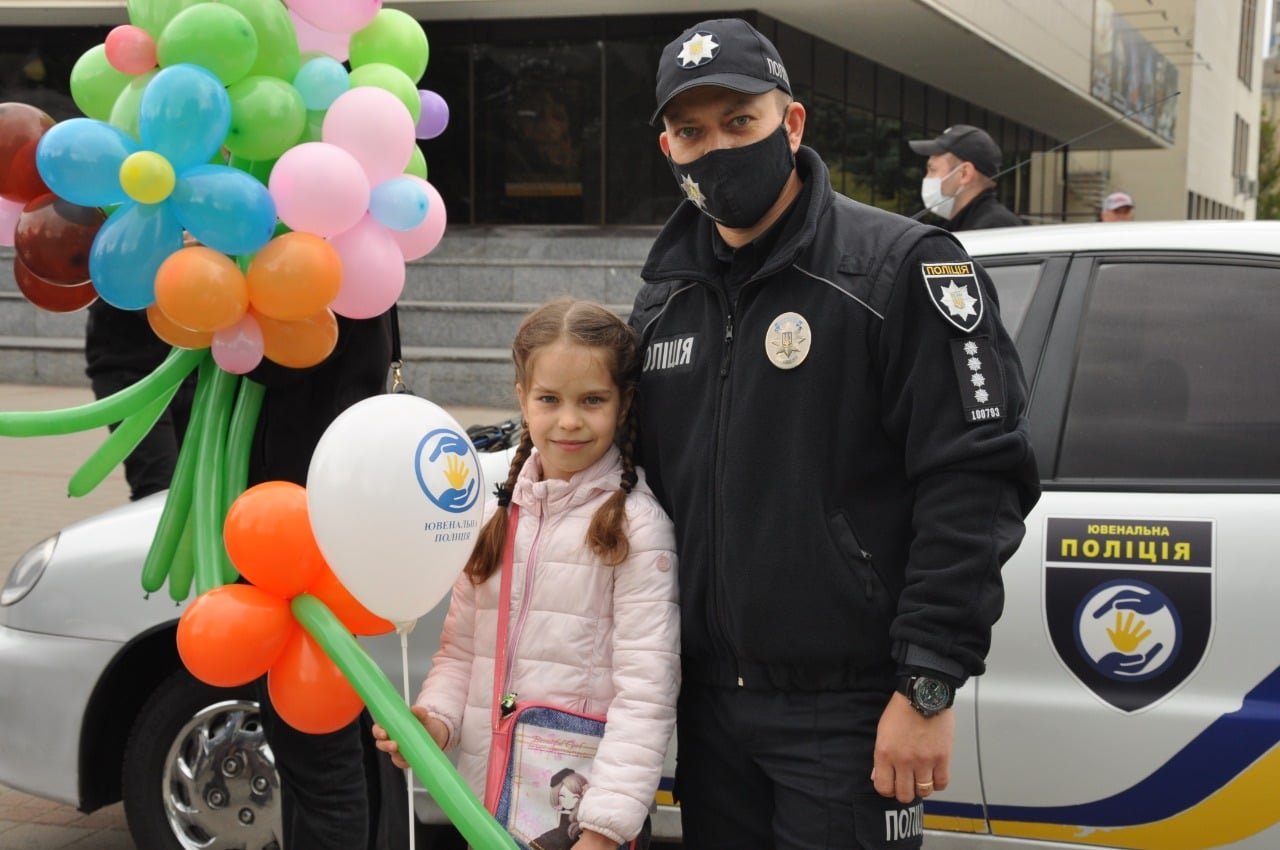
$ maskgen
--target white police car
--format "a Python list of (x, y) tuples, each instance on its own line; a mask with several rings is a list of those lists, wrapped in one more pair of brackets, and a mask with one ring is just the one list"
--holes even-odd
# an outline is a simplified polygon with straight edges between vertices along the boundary
[[(1053, 226), (964, 233), (960, 238), (993, 278), (1032, 386), (1032, 431), (1044, 487), (1021, 547), (1004, 569), (1007, 599), (988, 660), (988, 673), (959, 691), (951, 786), (923, 808), (930, 848), (1280, 848), (1280, 547), (1270, 537), (1280, 518), (1280, 223), (1190, 222)], [(24, 557), (0, 599), (0, 775), (0, 783), (92, 810), (121, 796), (139, 847), (197, 847), (216, 835), (226, 846), (269, 847), (274, 831), (246, 828), (242, 812), (208, 799), (214, 755), (244, 755), (274, 787), (250, 700), (195, 684), (180, 668), (172, 640), (176, 610), (163, 600), (142, 601), (134, 583), (160, 506), (152, 500), (72, 526)], [(415, 658), (429, 658), (440, 608), (415, 629)], [(675, 810), (663, 804), (655, 818), (655, 835), (679, 836)], [(380, 638), (370, 646), (388, 670), (399, 670), (395, 641)], [(270, 796), (249, 820), (270, 825), (277, 816)], [(435, 822), (439, 816), (420, 793), (419, 816)], [(658, 801), (671, 803), (668, 777)]]

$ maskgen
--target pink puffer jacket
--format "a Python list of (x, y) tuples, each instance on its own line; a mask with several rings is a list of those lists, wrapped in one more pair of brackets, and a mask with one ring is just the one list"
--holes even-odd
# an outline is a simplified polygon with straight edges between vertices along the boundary
[[(542, 480), (537, 453), (524, 465), (512, 497), (520, 512), (514, 550), (508, 652), (515, 655), (508, 691), (518, 693), (520, 702), (538, 702), (607, 717), (606, 733), (593, 766), (591, 784), (581, 802), (577, 816), (583, 826), (623, 843), (638, 833), (650, 809), (673, 728), (680, 680), (678, 598), (673, 525), (641, 478), (627, 500), (630, 558), (616, 568), (602, 565), (586, 543), (586, 533), (596, 509), (620, 486), (621, 458), (616, 449), (570, 480)], [(451, 730), (447, 749), (459, 748), (458, 770), (482, 800), (490, 745), (500, 571), (477, 588), (463, 575), (455, 584), (440, 646), (417, 701)], [(536, 544), (533, 571), (526, 568)]]

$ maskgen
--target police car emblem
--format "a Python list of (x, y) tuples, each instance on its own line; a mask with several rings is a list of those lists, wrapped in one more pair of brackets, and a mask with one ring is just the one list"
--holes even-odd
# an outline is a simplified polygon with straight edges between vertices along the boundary
[(806, 359), (811, 347), (811, 329), (806, 319), (797, 313), (788, 312), (779, 315), (770, 323), (765, 340), (765, 349), (770, 362), (779, 369), (788, 370), (798, 367)]
[(931, 301), (945, 319), (962, 331), (969, 332), (975, 329), (981, 320), (983, 311), (983, 300), (973, 261), (957, 262), (922, 263), (922, 276)]
[(1213, 630), (1214, 524), (1211, 520), (1050, 517), (1046, 519), (1045, 550), (1044, 615), (1052, 645), (1060, 661), (1079, 682), (1112, 707), (1127, 713), (1142, 710), (1168, 697), (1186, 683), (1204, 659)]
[(682, 48), (676, 59), (682, 68), (689, 69), (697, 67), (712, 61), (718, 53), (720, 46), (713, 34), (698, 32), (689, 39), (682, 43)]

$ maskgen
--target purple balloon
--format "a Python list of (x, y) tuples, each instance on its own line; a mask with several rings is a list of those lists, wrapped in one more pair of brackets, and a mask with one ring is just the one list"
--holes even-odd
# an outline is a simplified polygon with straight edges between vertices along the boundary
[(445, 100), (435, 92), (428, 90), (419, 90), (421, 109), (420, 118), (416, 125), (416, 137), (420, 139), (429, 139), (437, 137), (446, 129), (449, 118), (449, 107)]

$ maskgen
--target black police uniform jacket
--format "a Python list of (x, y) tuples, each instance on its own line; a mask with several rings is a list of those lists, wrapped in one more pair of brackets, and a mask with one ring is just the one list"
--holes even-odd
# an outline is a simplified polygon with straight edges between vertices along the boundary
[[(805, 186), (758, 269), (737, 285), (727, 285), (708, 219), (688, 200), (675, 211), (651, 248), (630, 322), (642, 334), (645, 356), (639, 394), (642, 456), (648, 480), (677, 525), (685, 678), (693, 682), (787, 690), (827, 690), (890, 685), (896, 669), (932, 669), (958, 682), (983, 670), (992, 627), (1003, 607), (1000, 567), (1024, 537), (1023, 519), (1040, 495), (1025, 415), (1027, 389), (1014, 346), (1002, 325), (990, 280), (979, 268), (959, 276), (971, 260), (950, 234), (836, 195), (818, 154), (802, 146), (796, 161)], [(950, 311), (942, 302), (949, 281), (981, 304), (958, 297)]]
[(1024, 222), (997, 200), (993, 189), (988, 189), (977, 196), (954, 216), (946, 226), (951, 232), (1014, 226), (1022, 226)]

